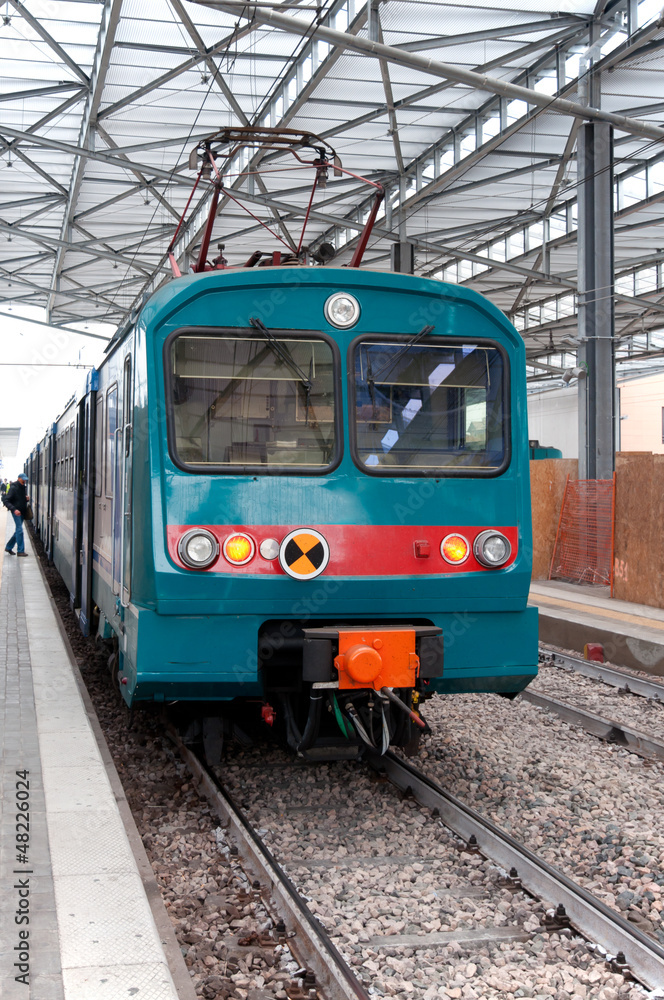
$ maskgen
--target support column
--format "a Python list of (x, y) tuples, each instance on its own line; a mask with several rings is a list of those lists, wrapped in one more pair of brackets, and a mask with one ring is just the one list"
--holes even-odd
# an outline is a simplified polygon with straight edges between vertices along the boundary
[(612, 478), (615, 461), (615, 428), (614, 397), (615, 393), (614, 322), (613, 159), (613, 130), (607, 123), (585, 123), (579, 130), (577, 149), (578, 177), (578, 327), (579, 340), (578, 365), (586, 369), (587, 377), (578, 379), (579, 420), (579, 478), (600, 479)]
[(400, 193), (398, 215), (399, 243), (392, 243), (390, 250), (391, 260), (391, 269), (396, 272), (414, 274), (414, 245), (407, 242), (407, 218), (403, 208), (403, 204), (407, 197), (405, 177), (401, 176), (400, 181)]

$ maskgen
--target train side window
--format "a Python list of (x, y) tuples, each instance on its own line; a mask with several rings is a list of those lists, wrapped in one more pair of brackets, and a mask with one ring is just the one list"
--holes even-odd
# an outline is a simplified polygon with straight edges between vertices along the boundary
[(97, 396), (96, 407), (95, 434), (95, 472), (94, 476), (95, 486), (95, 496), (102, 496), (102, 481), (104, 465), (103, 457), (104, 435), (104, 425), (103, 421), (104, 413), (104, 400), (101, 394)]
[(69, 488), (72, 492), (74, 488), (74, 457), (75, 447), (76, 427), (74, 421), (70, 426), (70, 465)]
[(366, 473), (383, 476), (418, 475), (456, 475), (471, 476), (496, 475), (505, 469), (509, 460), (508, 360), (499, 346), (488, 341), (477, 343), (431, 337), (425, 342), (411, 343), (405, 337), (384, 337), (376, 335), (355, 343), (353, 362), (355, 372), (352, 445), (354, 461)]
[(68, 426), (64, 433), (64, 477), (63, 486), (67, 491), (69, 488), (69, 468), (70, 464), (69, 459), (69, 449), (70, 431)]
[(113, 484), (115, 449), (115, 434), (117, 426), (117, 408), (118, 390), (116, 383), (106, 393), (106, 418), (105, 473), (105, 494), (107, 498), (113, 498)]

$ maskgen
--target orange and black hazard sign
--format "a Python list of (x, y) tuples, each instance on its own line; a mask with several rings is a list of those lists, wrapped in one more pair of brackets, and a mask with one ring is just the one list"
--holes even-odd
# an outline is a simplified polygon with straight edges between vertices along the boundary
[(328, 544), (324, 536), (314, 529), (308, 528), (299, 528), (290, 532), (281, 543), (279, 553), (279, 561), (283, 571), (294, 579), (305, 580), (313, 579), (323, 572), (329, 561), (330, 552)]

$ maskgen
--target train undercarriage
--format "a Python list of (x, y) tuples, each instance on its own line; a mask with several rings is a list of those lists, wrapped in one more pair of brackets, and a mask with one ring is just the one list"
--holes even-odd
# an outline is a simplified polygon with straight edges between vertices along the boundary
[(218, 763), (229, 739), (245, 743), (268, 736), (285, 744), (300, 758), (316, 761), (360, 756), (367, 747), (382, 754), (392, 745), (415, 753), (421, 735), (429, 730), (419, 708), (430, 694), (430, 680), (443, 674), (442, 630), (429, 622), (349, 623), (313, 622), (301, 627), (291, 621), (266, 621), (259, 634), (259, 668), (263, 683), (263, 696), (216, 703), (217, 711), (211, 712), (212, 703), (178, 703), (171, 711), (185, 742), (199, 745), (209, 763)]

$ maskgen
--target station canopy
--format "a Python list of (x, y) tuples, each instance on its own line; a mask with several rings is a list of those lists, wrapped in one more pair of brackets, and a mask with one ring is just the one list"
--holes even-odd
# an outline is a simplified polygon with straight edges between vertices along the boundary
[[(282, 3), (203, 0), (2, 0), (0, 10), (0, 309), (41, 306), (56, 326), (85, 319), (122, 325), (148, 294), (171, 276), (167, 251), (196, 179), (189, 154), (205, 136), (231, 126), (283, 127), (314, 133), (334, 149), (348, 173), (318, 186), (309, 217), (304, 244), (313, 252), (324, 242), (335, 247), (335, 264), (349, 264), (375, 191), (353, 175), (381, 184), (387, 190), (362, 266), (389, 270), (391, 248), (400, 242), (402, 259), (413, 249), (415, 273), (463, 284), (488, 296), (522, 331), (530, 359), (559, 358), (575, 348), (577, 300), (577, 136), (594, 79), (596, 119), (612, 121), (615, 139), (615, 302), (619, 357), (662, 353), (664, 240), (664, 20), (660, 19), (661, 0), (530, 0), (433, 2), (418, 0), (286, 0)], [(312, 173), (291, 157), (246, 148), (224, 163), (224, 186), (212, 241), (232, 264), (243, 263), (254, 251), (296, 250), (311, 191)], [(174, 257), (185, 272), (200, 245), (211, 185), (201, 181), (174, 245)], [(272, 234), (260, 228), (254, 216), (267, 220)]]

